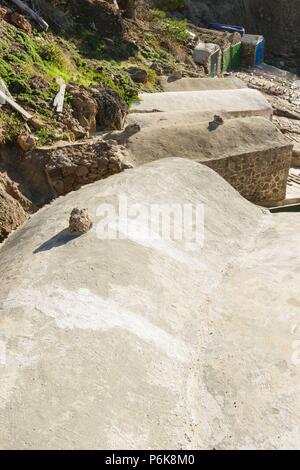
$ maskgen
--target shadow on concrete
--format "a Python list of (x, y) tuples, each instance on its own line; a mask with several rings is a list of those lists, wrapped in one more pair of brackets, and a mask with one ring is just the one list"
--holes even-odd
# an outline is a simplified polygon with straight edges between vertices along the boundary
[(33, 251), (34, 254), (46, 251), (62, 246), (66, 244), (74, 239), (78, 238), (81, 235), (70, 233), (69, 229), (64, 229), (45, 242)]
[(167, 80), (168, 83), (170, 83), (180, 80), (180, 78), (175, 76), (169, 76)]
[(209, 122), (208, 128), (209, 132), (215, 131), (219, 126), (219, 125), (216, 121), (213, 121)]

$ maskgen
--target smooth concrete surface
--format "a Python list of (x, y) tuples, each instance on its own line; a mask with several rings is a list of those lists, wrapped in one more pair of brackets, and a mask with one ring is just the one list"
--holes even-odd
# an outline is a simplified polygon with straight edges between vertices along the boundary
[[(171, 156), (187, 158), (200, 162), (223, 159), (237, 155), (249, 155), (249, 166), (251, 162), (251, 155), (277, 148), (287, 148), (292, 145), (269, 120), (259, 117), (253, 117), (230, 119), (224, 119), (224, 124), (218, 125), (208, 119), (205, 121), (192, 123), (181, 117), (181, 113), (177, 113), (177, 118), (173, 120), (163, 120), (164, 115), (169, 113), (142, 114), (142, 117), (161, 116), (161, 121), (154, 121), (152, 125), (144, 126), (141, 130), (130, 137), (127, 144), (127, 148), (129, 155), (128, 161), (134, 165), (140, 165), (158, 159), (167, 158)], [(290, 148), (287, 154), (291, 153)]]
[[(300, 248), (299, 240), (300, 220), (297, 214), (274, 215), (246, 201), (221, 178), (209, 168), (184, 159), (164, 159), (97, 182), (57, 200), (39, 212), (0, 247), (0, 340), (0, 449), (213, 449), (279, 449), (300, 447), (300, 324), (299, 320)], [(116, 204), (121, 195), (128, 197), (129, 204), (204, 204), (204, 246), (189, 244), (184, 241), (148, 240), (138, 235), (133, 222), (129, 224), (129, 239), (109, 241), (98, 239), (101, 204)], [(76, 207), (87, 207), (94, 222), (93, 231), (72, 240), (65, 232), (71, 210)], [(146, 226), (140, 224), (141, 234)]]
[(247, 85), (241, 80), (236, 77), (214, 78), (193, 78), (185, 77), (180, 79), (176, 79), (172, 77), (166, 77), (164, 76), (159, 79), (160, 84), (164, 92), (189, 91), (194, 91), (217, 90), (226, 90), (236, 89), (247, 88)]
[(130, 112), (134, 113), (157, 112), (189, 112), (193, 111), (198, 112), (210, 112), (214, 113), (227, 112), (237, 117), (253, 116), (260, 116), (268, 119), (272, 119), (273, 110), (271, 106), (260, 92), (256, 90), (245, 88), (246, 89), (224, 90), (190, 91), (155, 93), (143, 93), (139, 96), (139, 100), (134, 102), (131, 107)]
[[(138, 113), (128, 113), (126, 120), (126, 125), (137, 124), (142, 128), (151, 127), (157, 127), (162, 128), (167, 125), (168, 126), (170, 125), (179, 127), (188, 125), (189, 124), (193, 125), (193, 124), (206, 122), (207, 123), (214, 119), (214, 112), (187, 112), (178, 112), (174, 111), (172, 112), (160, 112)], [(222, 113), (222, 117), (227, 118), (234, 117), (229, 113)]]

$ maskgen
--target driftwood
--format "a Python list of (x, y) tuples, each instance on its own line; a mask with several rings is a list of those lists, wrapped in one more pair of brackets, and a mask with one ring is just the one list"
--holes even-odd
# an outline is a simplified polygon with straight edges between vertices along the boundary
[[(0, 100), (0, 106), (6, 104), (7, 100), (7, 98), (6, 97), (9, 97), (12, 101), (13, 99), (13, 98), (6, 85), (4, 81), (0, 78), (0, 91), (6, 95), (4, 99), (1, 95)], [(28, 132), (31, 133), (31, 130), (29, 126), (25, 122), (25, 127)]]
[(21, 10), (25, 12), (45, 31), (47, 31), (49, 27), (49, 26), (43, 18), (37, 13), (30, 8), (27, 4), (20, 0), (12, 0), (14, 4), (16, 4)]
[[(12, 96), (9, 91), (4, 81), (0, 78), (0, 91), (2, 91), (5, 95), (10, 97), (11, 99), (12, 97)], [(0, 98), (0, 106), (6, 104), (6, 98)]]
[(31, 119), (32, 119), (33, 116), (25, 110), (19, 105), (15, 102), (13, 98), (7, 95), (2, 91), (0, 89), (0, 101), (1, 99), (3, 100), (7, 103), (15, 110), (20, 114), (21, 114), (23, 118), (27, 121)]
[(59, 114), (63, 112), (64, 100), (65, 96), (66, 86), (65, 82), (63, 80), (57, 79), (57, 83), (60, 85), (60, 89), (54, 100), (54, 102), (53, 104)]

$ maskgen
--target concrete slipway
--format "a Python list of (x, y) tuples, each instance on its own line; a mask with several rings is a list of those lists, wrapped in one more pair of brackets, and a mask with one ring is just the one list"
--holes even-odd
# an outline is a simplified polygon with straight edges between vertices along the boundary
[(164, 92), (189, 91), (221, 90), (229, 90), (247, 88), (247, 85), (241, 80), (236, 77), (216, 78), (215, 79), (209, 78), (193, 78), (185, 77), (180, 79), (176, 79), (172, 77), (161, 77), (159, 81), (162, 88)]
[(245, 88), (243, 89), (235, 89), (195, 91), (185, 91), (157, 93), (143, 93), (139, 95), (139, 100), (133, 103), (130, 110), (131, 113), (147, 113), (155, 111), (166, 112), (199, 112), (204, 113), (208, 112), (213, 113), (227, 112), (236, 117), (255, 116), (260, 116), (271, 120), (273, 112), (272, 107), (261, 93), (256, 90)]
[[(273, 215), (246, 201), (218, 175), (208, 168), (186, 159), (163, 159), (93, 184), (56, 201), (43, 209), (11, 236), (0, 249), (1, 346), (0, 381), (0, 445), (2, 449), (59, 448), (68, 449), (87, 448), (165, 449), (300, 448), (300, 319), (300, 246), (299, 242), (300, 220), (292, 214)], [(106, 241), (97, 239), (97, 209), (101, 203), (117, 204), (117, 197), (126, 194), (130, 203), (203, 203), (205, 210), (205, 242), (203, 248), (178, 241), (141, 241), (132, 231), (129, 239)], [(88, 207), (94, 222), (94, 229), (82, 237), (70, 240), (64, 231), (71, 209), (76, 206)]]

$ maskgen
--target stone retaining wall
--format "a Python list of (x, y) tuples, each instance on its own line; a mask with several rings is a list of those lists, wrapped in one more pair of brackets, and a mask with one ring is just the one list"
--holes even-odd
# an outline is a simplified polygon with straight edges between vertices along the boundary
[(122, 156), (117, 145), (104, 141), (90, 142), (92, 143), (75, 144), (49, 150), (45, 169), (49, 183), (55, 196), (65, 195), (70, 192), (78, 189), (82, 186), (99, 180), (120, 172), (124, 170), (125, 166), (122, 161)]
[(261, 151), (247, 153), (243, 155), (238, 155), (210, 161), (203, 161), (202, 163), (216, 171), (226, 180), (243, 196), (247, 199), (255, 203), (266, 204), (272, 201), (279, 201), (285, 199), (287, 180), (292, 159), (292, 144), (291, 146), (279, 147)]

